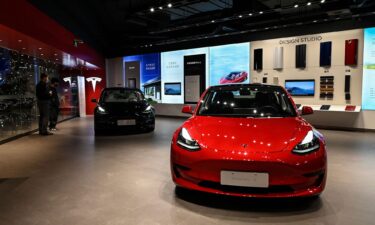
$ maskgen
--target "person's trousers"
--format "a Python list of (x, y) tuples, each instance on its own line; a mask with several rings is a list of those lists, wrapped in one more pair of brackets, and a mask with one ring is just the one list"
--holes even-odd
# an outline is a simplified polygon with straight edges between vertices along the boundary
[(57, 120), (58, 122), (59, 107), (57, 106), (50, 106), (49, 123), (49, 127), (50, 129), (55, 128), (56, 128)]
[(38, 107), (40, 116), (39, 117), (39, 133), (41, 134), (45, 134), (49, 132), (47, 130), (49, 118), (49, 105), (50, 105), (49, 101), (38, 101)]

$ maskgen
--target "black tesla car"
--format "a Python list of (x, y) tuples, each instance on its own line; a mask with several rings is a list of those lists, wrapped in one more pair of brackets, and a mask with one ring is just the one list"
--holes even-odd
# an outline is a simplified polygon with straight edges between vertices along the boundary
[(97, 103), (94, 113), (94, 120), (95, 134), (102, 134), (107, 131), (124, 130), (130, 130), (128, 131), (139, 130), (149, 132), (153, 131), (155, 127), (155, 110), (145, 99), (143, 94), (139, 89), (129, 88), (105, 88), (102, 92), (99, 100), (93, 99), (92, 101)]

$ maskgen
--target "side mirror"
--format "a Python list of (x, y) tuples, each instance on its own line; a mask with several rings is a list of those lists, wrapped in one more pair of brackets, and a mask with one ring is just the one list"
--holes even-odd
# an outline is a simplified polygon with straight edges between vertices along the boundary
[(309, 106), (303, 106), (302, 109), (302, 113), (300, 114), (304, 115), (308, 115), (313, 114), (313, 109)]
[(185, 105), (184, 107), (183, 105), (182, 112), (182, 113), (191, 114), (193, 114), (193, 110), (191, 106), (189, 106)]
[(91, 99), (91, 102), (96, 103), (97, 103), (97, 99)]

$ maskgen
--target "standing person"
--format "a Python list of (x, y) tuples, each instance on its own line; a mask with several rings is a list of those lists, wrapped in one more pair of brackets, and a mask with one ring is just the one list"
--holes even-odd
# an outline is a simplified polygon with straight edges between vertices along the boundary
[(39, 134), (42, 135), (52, 135), (52, 133), (48, 132), (47, 127), (48, 127), (49, 115), (49, 109), (51, 94), (51, 92), (50, 92), (47, 84), (48, 80), (48, 75), (44, 73), (43, 72), (40, 76), (40, 82), (37, 84), (36, 89), (36, 94), (40, 117), (39, 118)]
[(60, 102), (59, 103), (59, 98), (57, 93), (57, 89), (59, 82), (60, 81), (56, 78), (52, 78), (50, 84), (50, 90), (52, 94), (51, 95), (50, 103), (49, 120), (49, 130), (51, 131), (55, 131), (57, 130), (56, 126), (58, 118)]

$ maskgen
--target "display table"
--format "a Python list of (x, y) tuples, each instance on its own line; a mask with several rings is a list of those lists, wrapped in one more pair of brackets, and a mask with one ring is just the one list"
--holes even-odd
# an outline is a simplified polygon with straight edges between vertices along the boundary
[[(298, 108), (299, 111), (303, 109), (301, 108), (304, 106), (310, 106), (315, 111), (320, 111), (325, 112), (323, 111), (332, 112), (342, 112), (359, 113), (361, 110), (361, 106), (351, 105), (329, 105), (329, 107), (328, 109), (322, 109), (322, 107), (323, 105), (304, 105), (300, 104), (302, 105)], [(328, 105), (324, 105), (326, 106), (328, 106)]]

